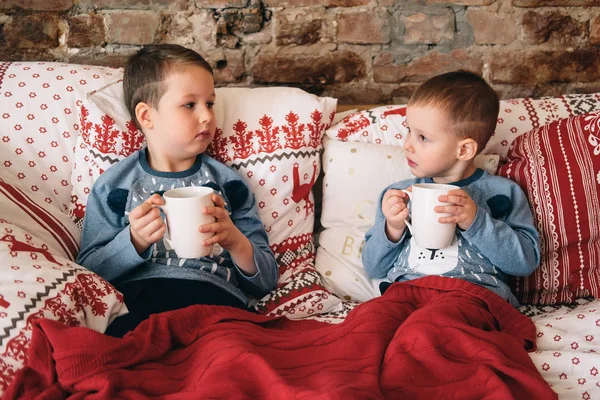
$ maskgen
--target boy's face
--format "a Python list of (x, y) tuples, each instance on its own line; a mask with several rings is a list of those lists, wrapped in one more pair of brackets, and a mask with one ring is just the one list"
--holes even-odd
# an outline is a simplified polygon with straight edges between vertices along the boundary
[(463, 179), (461, 166), (457, 156), (460, 149), (460, 139), (451, 131), (449, 122), (445, 115), (435, 107), (427, 106), (411, 106), (407, 108), (406, 121), (409, 131), (404, 144), (405, 155), (412, 174), (419, 178), (427, 177), (438, 178), (434, 180), (440, 183), (457, 181)]
[(169, 73), (164, 82), (166, 89), (158, 104), (157, 108), (150, 108), (151, 126), (144, 130), (147, 140), (152, 168), (164, 171), (180, 171), (191, 167), (198, 154), (204, 153), (212, 140), (216, 129), (216, 124), (213, 106), (215, 99), (214, 80), (212, 74), (203, 68), (196, 66), (178, 66)]

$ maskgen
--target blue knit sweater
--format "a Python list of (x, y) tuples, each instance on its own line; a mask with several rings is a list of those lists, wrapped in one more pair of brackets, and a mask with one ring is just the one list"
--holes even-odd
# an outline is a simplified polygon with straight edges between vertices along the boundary
[(468, 193), (477, 205), (477, 214), (472, 224), (465, 232), (457, 228), (455, 238), (450, 246), (444, 249), (432, 250), (418, 246), (407, 228), (398, 243), (391, 242), (387, 237), (385, 231), (385, 218), (382, 213), (381, 202), (384, 194), (389, 188), (404, 189), (416, 183), (433, 182), (431, 178), (412, 179), (398, 182), (385, 189), (380, 197), (374, 225), (367, 233), (362, 255), (363, 264), (368, 275), (374, 278), (387, 278), (391, 281), (405, 281), (429, 275), (438, 275), (463, 279), (488, 288), (517, 307), (518, 303), (507, 284), (507, 275), (526, 276), (532, 273), (540, 262), (539, 235), (533, 224), (533, 219), (526, 196), (520, 187), (514, 182), (506, 178), (490, 175), (479, 168), (471, 177), (451, 184), (459, 186)]
[[(81, 249), (77, 259), (78, 263), (95, 272), (114, 284), (153, 278), (172, 278), (198, 280), (211, 283), (230, 293), (244, 302), (248, 302), (247, 294), (260, 298), (276, 287), (278, 270), (274, 256), (269, 247), (268, 238), (257, 212), (254, 196), (235, 171), (204, 154), (198, 156), (194, 165), (186, 171), (171, 173), (152, 170), (147, 161), (146, 149), (142, 149), (107, 169), (94, 184), (87, 203), (81, 242)], [(233, 222), (250, 241), (253, 248), (254, 259), (258, 272), (252, 276), (247, 276), (235, 265), (228, 251), (217, 245), (209, 256), (197, 259), (180, 259), (162, 240), (149, 247), (143, 254), (139, 255), (131, 242), (128, 214), (133, 209), (146, 200), (154, 193), (162, 193), (168, 189), (192, 185), (211, 187), (224, 198), (227, 209)]]

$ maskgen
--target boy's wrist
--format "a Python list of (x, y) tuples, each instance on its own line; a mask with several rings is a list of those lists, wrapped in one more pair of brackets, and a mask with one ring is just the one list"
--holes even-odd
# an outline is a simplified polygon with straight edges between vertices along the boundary
[(402, 237), (404, 233), (405, 227), (402, 229), (400, 229), (392, 227), (386, 222), (385, 227), (385, 233), (388, 240), (394, 243), (397, 243)]

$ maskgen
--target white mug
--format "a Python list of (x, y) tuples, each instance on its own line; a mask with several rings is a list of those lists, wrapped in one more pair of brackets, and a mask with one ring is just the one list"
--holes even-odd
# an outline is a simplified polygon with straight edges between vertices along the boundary
[(456, 223), (440, 223), (437, 219), (450, 215), (448, 214), (434, 212), (434, 207), (442, 205), (448, 205), (451, 203), (443, 203), (438, 200), (439, 196), (447, 194), (449, 190), (459, 189), (459, 187), (454, 185), (430, 183), (422, 183), (412, 185), (412, 193), (407, 190), (402, 190), (409, 195), (411, 204), (410, 206), (411, 222), (405, 221), (407, 226), (418, 245), (424, 248), (431, 249), (441, 249), (450, 246), (455, 235)]
[(169, 190), (163, 193), (164, 205), (160, 206), (166, 216), (167, 230), (164, 237), (168, 243), (175, 251), (179, 258), (197, 258), (206, 256), (211, 253), (213, 245), (207, 246), (202, 245), (203, 241), (213, 236), (214, 232), (203, 233), (198, 230), (199, 226), (216, 221), (213, 216), (203, 214), (202, 209), (207, 206), (213, 206), (212, 194), (214, 193), (213, 189), (208, 187), (202, 187), (192, 186), (190, 187), (183, 187)]

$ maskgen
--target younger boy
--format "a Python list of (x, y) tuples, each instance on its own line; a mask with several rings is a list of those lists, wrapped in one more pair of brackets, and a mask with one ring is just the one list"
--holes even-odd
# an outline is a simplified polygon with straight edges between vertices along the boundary
[[(474, 166), (474, 158), (485, 146), (495, 129), (499, 110), (499, 102), (496, 92), (478, 75), (465, 71), (456, 71), (434, 77), (425, 82), (415, 91), (407, 106), (406, 123), (409, 131), (404, 146), (406, 158), (412, 173), (416, 178), (395, 183), (384, 190), (381, 196), (374, 225), (367, 233), (362, 257), (366, 272), (373, 278), (388, 278), (391, 282), (412, 280), (432, 274), (463, 279), (486, 287), (517, 307), (518, 303), (507, 285), (507, 275), (524, 276), (531, 274), (540, 262), (539, 238), (525, 194), (516, 183), (506, 178), (491, 175)], [(439, 197), (439, 201), (452, 204), (435, 207), (435, 212), (452, 214), (438, 219), (442, 223), (457, 223), (456, 235), (451, 245), (443, 249), (426, 249), (418, 246), (404, 224), (410, 213), (407, 207), (408, 196), (399, 189), (410, 188), (414, 183), (434, 183), (456, 184), (459, 188)], [(383, 283), (381, 287), (382, 293), (390, 284)]]
[[(277, 265), (269, 246), (267, 236), (257, 212), (254, 197), (236, 172), (206, 155), (205, 151), (214, 137), (216, 126), (213, 107), (215, 100), (214, 81), (211, 66), (195, 51), (178, 45), (148, 45), (129, 58), (125, 68), (123, 82), (126, 105), (135, 123), (145, 135), (147, 146), (106, 170), (94, 184), (87, 203), (80, 253), (76, 261), (107, 279), (123, 294), (130, 313), (116, 319), (107, 329), (107, 334), (120, 337), (152, 314), (181, 308), (196, 304), (224, 305), (245, 308), (248, 301), (247, 293), (258, 298), (275, 288), (278, 277)], [(161, 194), (168, 189), (193, 185), (214, 188), (213, 200), (216, 206), (204, 208), (204, 213), (215, 217), (217, 221), (197, 227), (201, 232), (214, 232), (214, 236), (204, 241), (204, 245), (215, 245), (210, 256), (197, 259), (183, 259), (165, 245), (163, 238), (166, 228), (157, 205), (164, 204)]]

